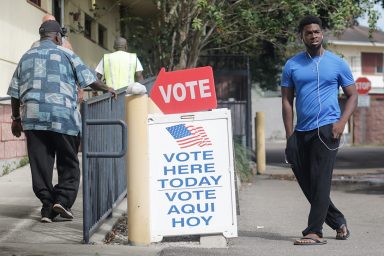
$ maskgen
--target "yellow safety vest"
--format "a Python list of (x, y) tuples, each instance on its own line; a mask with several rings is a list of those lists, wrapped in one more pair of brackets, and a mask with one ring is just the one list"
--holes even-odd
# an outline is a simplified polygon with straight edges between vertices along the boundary
[(104, 65), (104, 75), (107, 85), (113, 87), (114, 89), (118, 89), (129, 85), (130, 84), (135, 82), (135, 75), (137, 62), (137, 58), (135, 53), (130, 53), (122, 51), (116, 51), (116, 52), (104, 55), (103, 63)]

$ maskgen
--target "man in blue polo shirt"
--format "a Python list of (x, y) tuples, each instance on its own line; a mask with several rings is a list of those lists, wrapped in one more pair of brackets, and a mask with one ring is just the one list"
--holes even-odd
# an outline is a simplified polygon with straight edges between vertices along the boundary
[[(282, 111), (287, 140), (286, 159), (291, 165), (293, 171), (303, 192), (311, 205), (308, 220), (308, 226), (303, 232), (303, 237), (295, 241), (294, 245), (302, 245), (325, 244), (326, 240), (322, 239), (323, 235), (322, 230), (324, 222), (337, 232), (336, 239), (344, 240), (350, 237), (345, 216), (335, 207), (330, 198), (331, 182), (334, 164), (341, 137), (347, 122), (357, 105), (357, 93), (351, 72), (346, 62), (339, 57), (322, 47), (323, 38), (322, 23), (318, 17), (308, 16), (301, 20), (299, 27), (300, 36), (306, 50), (297, 54), (288, 60), (284, 67), (281, 84), (282, 100)], [(338, 95), (340, 86), (347, 98), (344, 111), (341, 115), (338, 99)], [(296, 102), (297, 124), (293, 126), (294, 115), (293, 104), (296, 95)]]
[[(13, 75), (7, 94), (11, 96), (12, 114), (12, 134), (18, 138), (23, 130), (26, 136), (28, 156), (31, 168), (33, 191), (43, 204), (41, 211), (41, 222), (51, 222), (59, 213), (62, 218), (72, 219), (73, 215), (70, 209), (75, 201), (79, 186), (80, 174), (79, 161), (77, 155), (80, 142), (81, 116), (77, 108), (77, 84), (81, 88), (89, 86), (94, 89), (115, 94), (114, 90), (106, 86), (98, 80), (93, 72), (83, 63), (79, 57), (70, 50), (61, 46), (63, 33), (60, 24), (56, 21), (50, 20), (43, 23), (39, 29), (40, 37), (40, 44), (27, 51), (22, 57)], [(57, 159), (58, 184), (53, 187), (52, 180), (55, 155)], [(22, 111), (20, 116), (20, 107), (22, 103)]]

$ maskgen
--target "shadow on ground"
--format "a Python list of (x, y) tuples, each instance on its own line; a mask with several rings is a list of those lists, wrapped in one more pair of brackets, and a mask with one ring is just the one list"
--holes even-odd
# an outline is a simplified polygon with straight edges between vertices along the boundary
[[(335, 169), (371, 169), (375, 168), (380, 169), (384, 169), (384, 164), (383, 160), (384, 152), (384, 146), (345, 146), (339, 150), (336, 161), (335, 165)], [(282, 167), (285, 166), (284, 155), (284, 150), (285, 144), (281, 143), (282, 144), (272, 144), (266, 146), (266, 159), (267, 165), (278, 166)]]

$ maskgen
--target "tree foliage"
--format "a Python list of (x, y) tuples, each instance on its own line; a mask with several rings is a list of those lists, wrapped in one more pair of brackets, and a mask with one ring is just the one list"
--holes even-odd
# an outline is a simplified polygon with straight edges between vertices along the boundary
[(155, 0), (156, 11), (149, 17), (133, 17), (128, 8), (122, 15), (124, 31), (131, 45), (143, 58), (150, 75), (156, 75), (160, 67), (165, 67), (168, 71), (187, 68), (196, 66), (199, 56), (203, 53), (242, 53), (250, 56), (257, 63), (255, 72), (263, 73), (267, 63), (270, 72), (277, 72), (281, 61), (297, 42), (297, 24), (299, 19), (308, 14), (319, 15), (324, 22), (325, 27), (331, 29), (336, 33), (355, 23), (357, 17), (368, 14), (370, 27), (373, 29), (379, 17), (377, 12), (373, 10), (373, 5), (377, 2), (384, 4), (384, 1), (368, 0), (324, 0), (320, 1), (302, 0)]

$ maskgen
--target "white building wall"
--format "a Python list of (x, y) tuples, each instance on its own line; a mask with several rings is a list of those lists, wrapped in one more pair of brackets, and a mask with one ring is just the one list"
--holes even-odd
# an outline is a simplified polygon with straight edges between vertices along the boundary
[[(0, 29), (2, 36), (0, 43), (0, 97), (8, 96), (6, 94), (13, 73), (22, 55), (31, 47), (32, 43), (39, 39), (39, 35), (38, 30), (41, 24), (42, 18), (45, 14), (52, 12), (52, 0), (41, 0), (42, 5), (41, 9), (28, 2), (27, 0), (0, 0)], [(87, 38), (81, 33), (69, 33), (69, 39), (76, 53), (81, 57), (84, 62), (92, 68), (95, 68), (104, 53), (113, 51), (113, 43), (116, 36), (120, 35), (120, 19), (118, 1), (100, 0), (97, 3), (101, 10), (99, 12), (100, 16), (95, 19), (95, 24), (101, 24), (107, 29), (107, 39), (106, 49), (97, 44), (98, 36), (97, 25), (95, 25), (94, 35), (91, 40)], [(88, 0), (65, 0), (64, 9), (64, 26), (68, 27), (73, 24), (73, 19), (68, 12), (81, 10), (82, 14), (82, 20), (85, 12), (92, 17), (94, 13), (90, 11), (92, 2)], [(84, 25), (83, 20), (80, 25)]]
[[(6, 96), (6, 94), (9, 84), (11, 78), (18, 62), (22, 55), (30, 48), (31, 44), (39, 38), (38, 30), (41, 24), (41, 20), (45, 12), (29, 3), (25, 0), (24, 1), (18, 0), (0, 0), (0, 30), (2, 34), (2, 37), (0, 41), (0, 97)], [(51, 1), (47, 1), (49, 4)]]
[[(98, 12), (98, 17), (94, 19), (91, 39), (86, 37), (81, 31), (73, 32), (69, 33), (69, 39), (75, 51), (90, 68), (95, 68), (104, 54), (113, 51), (113, 47), (114, 39), (118, 36), (120, 36), (120, 21), (119, 6), (116, 1), (99, 0), (95, 1), (100, 9)], [(67, 0), (65, 6), (65, 18), (64, 25), (68, 28), (78, 28), (78, 24), (73, 20), (73, 16), (68, 14), (72, 12), (80, 12), (80, 25), (84, 28), (84, 15), (87, 14), (93, 18), (95, 13), (90, 11), (92, 5), (92, 1), (86, 0)], [(106, 49), (98, 45), (98, 24), (103, 25), (107, 30), (107, 38)]]

